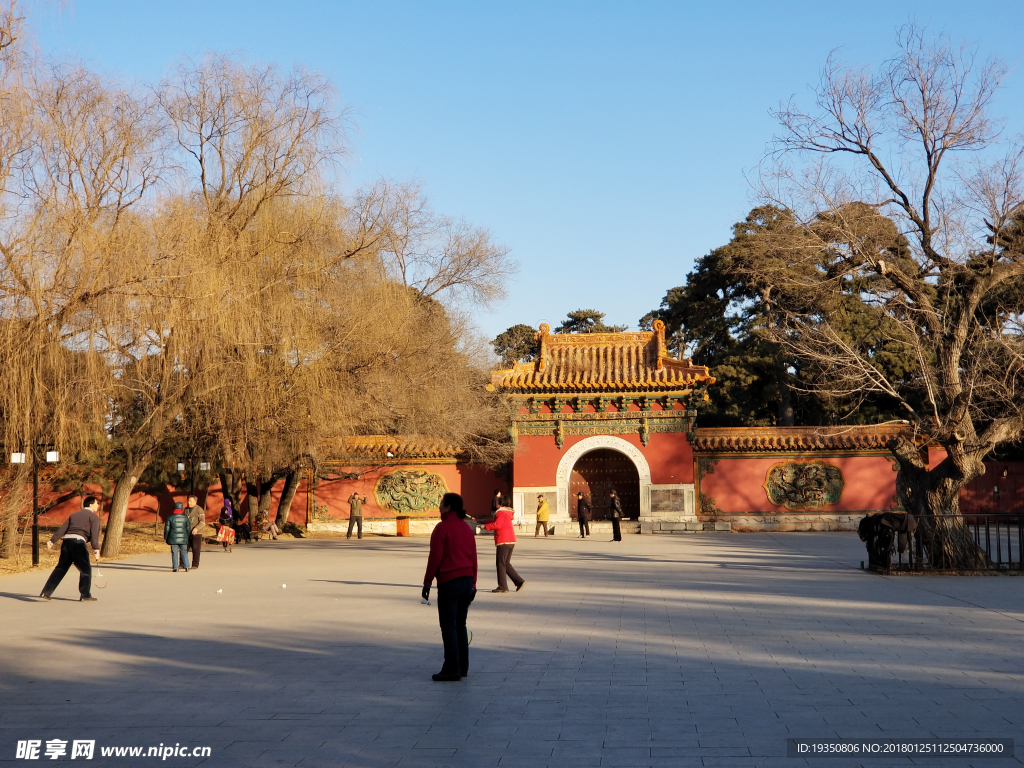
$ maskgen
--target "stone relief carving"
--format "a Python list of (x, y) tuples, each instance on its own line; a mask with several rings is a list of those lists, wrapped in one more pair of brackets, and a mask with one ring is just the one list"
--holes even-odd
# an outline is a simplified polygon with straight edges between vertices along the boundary
[(424, 514), (438, 509), (443, 495), (448, 491), (443, 478), (436, 474), (415, 470), (400, 470), (386, 474), (378, 480), (374, 493), (380, 507), (402, 515), (417, 514)]
[(788, 509), (818, 509), (838, 503), (846, 483), (839, 467), (822, 461), (801, 462), (789, 461), (773, 465), (769, 470), (764, 485), (769, 502), (777, 506), (784, 506)]

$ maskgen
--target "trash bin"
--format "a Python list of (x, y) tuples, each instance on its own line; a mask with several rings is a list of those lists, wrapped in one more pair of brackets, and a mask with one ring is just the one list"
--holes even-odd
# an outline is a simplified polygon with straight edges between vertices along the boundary
[(409, 516), (397, 516), (396, 521), (396, 535), (402, 537), (407, 537), (410, 535), (409, 530)]

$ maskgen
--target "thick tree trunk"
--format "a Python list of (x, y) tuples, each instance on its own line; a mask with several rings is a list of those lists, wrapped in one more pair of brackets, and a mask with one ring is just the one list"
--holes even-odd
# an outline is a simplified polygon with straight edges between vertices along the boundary
[(123, 529), (130, 497), (142, 473), (148, 465), (149, 459), (130, 464), (115, 486), (112, 497), (110, 511), (101, 550), (103, 557), (113, 557), (119, 555)]
[(0, 558), (11, 558), (15, 556), (18, 521), (19, 515), (25, 500), (25, 487), (29, 479), (31, 465), (27, 464), (11, 465), (16, 468), (12, 473), (9, 492), (3, 501), (2, 512), (2, 543), (0, 543)]
[(795, 417), (792, 399), (792, 391), (788, 382), (789, 373), (783, 360), (776, 358), (776, 376), (778, 384), (780, 397), (777, 417), (779, 426), (786, 427), (791, 427), (795, 425)]
[(286, 477), (285, 482), (277, 512), (276, 524), (280, 530), (284, 530), (284, 525), (287, 523), (293, 501), (301, 482), (301, 471), (297, 469), (292, 469)]
[(254, 527), (259, 508), (260, 495), (258, 483), (247, 481), (246, 485), (247, 496), (246, 503), (249, 526)]
[(959, 509), (959, 491), (972, 478), (954, 477), (947, 460), (931, 470), (927, 468), (916, 446), (905, 444), (891, 447), (900, 465), (896, 480), (898, 497), (905, 510), (916, 518), (926, 561), (933, 568), (947, 570), (977, 569), (987, 567), (986, 554), (976, 545), (972, 533)]
[(273, 475), (261, 482), (260, 489), (261, 487), (258, 509), (258, 513), (266, 513), (269, 521), (269, 512), (272, 505), (272, 495), (273, 489), (277, 484), (281, 478), (278, 476)]

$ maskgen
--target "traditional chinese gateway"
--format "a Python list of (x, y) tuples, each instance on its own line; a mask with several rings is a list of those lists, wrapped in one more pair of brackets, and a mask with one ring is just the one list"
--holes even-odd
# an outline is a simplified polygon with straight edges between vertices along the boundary
[(576, 516), (576, 498), (579, 491), (592, 500), (596, 521), (606, 516), (609, 491), (617, 491), (630, 522), (623, 529), (646, 534), (711, 530), (852, 530), (865, 513), (895, 508), (895, 465), (886, 447), (889, 440), (906, 426), (698, 429), (699, 410), (716, 381), (708, 369), (667, 355), (662, 322), (656, 320), (650, 332), (553, 335), (546, 324), (540, 327), (536, 360), (492, 373), (491, 387), (508, 398), (513, 412), (511, 435), (515, 448), (511, 471), (504, 476), (461, 462), (457, 447), (400, 438), (366, 437), (339, 442), (328, 459), (337, 479), (321, 482), (310, 502), (309, 521), (314, 526), (335, 526), (348, 515), (345, 500), (353, 490), (369, 498), (364, 508), (368, 527), (386, 534), (396, 530), (396, 517), (410, 517), (410, 532), (427, 531), (437, 519), (436, 500), (446, 489), (463, 493), (471, 515), (487, 515), (493, 489), (511, 490), (514, 505), (523, 523), (532, 524), (538, 496), (547, 497), (555, 526), (564, 530)]
[[(344, 439), (325, 446), (320, 457), (321, 479), (314, 484), (309, 474), (296, 493), (290, 520), (317, 528), (347, 531), (350, 498), (354, 492), (363, 498), (364, 530), (382, 534), (427, 534), (438, 521), (438, 501), (446, 491), (460, 492), (473, 516), (487, 516), (495, 489), (512, 495), (520, 520), (532, 529), (538, 494), (547, 497), (558, 532), (571, 531), (578, 491), (592, 499), (597, 521), (606, 516), (608, 492), (615, 488), (629, 517), (624, 532), (667, 533), (713, 530), (854, 530), (863, 514), (895, 508), (896, 465), (886, 446), (907, 425), (893, 424), (861, 427), (737, 428), (698, 428), (700, 407), (714, 391), (713, 371), (667, 355), (662, 324), (656, 321), (650, 332), (573, 335), (551, 334), (547, 325), (539, 327), (537, 360), (494, 372), (490, 386), (508, 398), (514, 414), (510, 436), (515, 446), (512, 466), (500, 472), (467, 462), (458, 447), (424, 437), (366, 436)], [(1024, 463), (987, 462), (988, 472), (961, 493), (962, 509), (969, 512), (1003, 511), (1024, 514)], [(141, 493), (133, 495), (129, 518), (149, 521), (173, 507), (170, 493), (158, 498)], [(60, 524), (75, 508), (71, 502), (47, 514), (44, 524)], [(220, 509), (220, 493), (216, 485), (200, 499), (208, 509)], [(932, 463), (942, 460), (941, 451), (928, 451)]]
[(633, 528), (660, 529), (662, 523), (697, 525), (692, 444), (698, 405), (707, 397), (706, 386), (715, 383), (707, 368), (667, 356), (663, 322), (656, 321), (651, 332), (595, 334), (551, 334), (546, 324), (539, 326), (537, 359), (494, 372), (491, 386), (509, 397), (513, 408), (512, 438), (515, 444), (513, 472), (513, 499), (516, 509), (526, 517), (535, 509), (538, 495), (548, 496), (555, 522), (567, 523), (576, 514), (575, 500), (580, 491), (593, 501), (595, 519), (603, 518), (612, 488), (621, 497), (625, 515), (636, 523)]

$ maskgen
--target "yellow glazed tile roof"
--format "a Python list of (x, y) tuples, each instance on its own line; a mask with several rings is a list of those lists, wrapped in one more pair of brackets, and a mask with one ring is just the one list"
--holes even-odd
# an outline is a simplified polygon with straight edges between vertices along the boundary
[(445, 442), (422, 436), (396, 436), (372, 435), (365, 436), (339, 437), (324, 443), (322, 447), (325, 457), (329, 460), (349, 459), (354, 460), (377, 460), (385, 462), (402, 459), (453, 459), (461, 453), (460, 449)]
[(541, 324), (538, 336), (540, 351), (537, 361), (517, 364), (511, 368), (492, 372), (492, 386), (505, 392), (571, 392), (676, 391), (691, 388), (699, 383), (714, 384), (707, 367), (695, 365), (667, 356), (664, 340), (664, 324), (658, 319), (651, 332), (592, 334), (550, 334), (548, 324)]
[(886, 449), (890, 440), (903, 434), (911, 437), (912, 429), (907, 423), (875, 425), (827, 427), (750, 427), (728, 428), (698, 428), (691, 443), (694, 451), (698, 453), (808, 451)]

